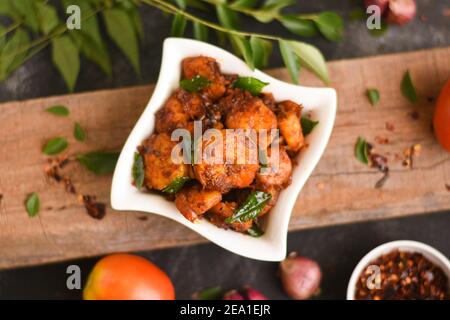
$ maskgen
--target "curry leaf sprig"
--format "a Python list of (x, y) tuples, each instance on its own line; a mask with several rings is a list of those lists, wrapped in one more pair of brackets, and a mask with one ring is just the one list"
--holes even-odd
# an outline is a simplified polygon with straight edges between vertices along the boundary
[[(295, 4), (296, 0), (267, 0), (258, 6), (259, 1), (251, 0), (237, 0), (233, 1), (211, 0), (200, 0), (216, 7), (218, 16), (228, 16), (227, 20), (236, 24), (239, 22), (238, 12), (251, 17), (262, 23), (269, 23), (276, 20), (292, 33), (304, 37), (310, 37), (320, 34), (330, 41), (341, 41), (343, 34), (343, 29), (344, 25), (342, 17), (336, 13), (331, 11), (326, 11), (315, 14), (283, 14), (281, 10)], [(181, 0), (176, 0), (176, 4), (185, 3), (184, 8), (187, 6), (189, 1)]]
[[(108, 76), (112, 76), (112, 64), (107, 43), (101, 31), (105, 30), (108, 36), (130, 62), (136, 73), (140, 74), (139, 42), (143, 37), (144, 33), (139, 11), (140, 5), (147, 4), (174, 16), (171, 34), (184, 37), (188, 21), (192, 23), (194, 38), (207, 42), (210, 29), (215, 30), (221, 39), (228, 39), (235, 51), (242, 56), (251, 68), (262, 68), (267, 65), (268, 59), (272, 51), (273, 42), (277, 42), (285, 64), (294, 82), (298, 82), (299, 68), (302, 66), (310, 70), (328, 84), (329, 80), (323, 56), (317, 48), (306, 43), (282, 38), (271, 35), (239, 31), (239, 16), (243, 14), (254, 18), (263, 23), (278, 21), (295, 35), (312, 36), (320, 33), (329, 40), (338, 41), (342, 36), (343, 25), (341, 17), (332, 12), (324, 12), (317, 14), (282, 14), (281, 10), (292, 4), (293, 0), (265, 0), (261, 6), (256, 6), (257, 1), (249, 0), (175, 0), (171, 1), (167, 0), (62, 0), (61, 5), (64, 9), (71, 5), (77, 5), (81, 11), (81, 29), (69, 30), (65, 22), (66, 17), (58, 17), (58, 7), (45, 0), (1, 0), (0, 5), (0, 15), (11, 19), (12, 23), (5, 26), (0, 23), (0, 81), (4, 80), (23, 64), (44, 48), (51, 46), (52, 62), (63, 78), (70, 92), (75, 90), (81, 66), (81, 56), (94, 63)], [(190, 8), (210, 11), (211, 7), (216, 13), (218, 23), (208, 21), (189, 12)]]
[(112, 65), (106, 42), (100, 31), (100, 25), (102, 21), (109, 37), (128, 59), (138, 75), (140, 70), (138, 44), (143, 35), (142, 25), (138, 9), (138, 1), (130, 0), (64, 0), (60, 2), (65, 9), (72, 4), (80, 7), (82, 28), (69, 31), (67, 26), (57, 13), (57, 7), (44, 0), (1, 0), (0, 5), (0, 16), (7, 17), (15, 22), (8, 26), (0, 25), (0, 81), (4, 80), (14, 71), (38, 52), (50, 45), (52, 61), (64, 80), (69, 90), (74, 91), (80, 70), (80, 55), (95, 63), (108, 76), (112, 76)]

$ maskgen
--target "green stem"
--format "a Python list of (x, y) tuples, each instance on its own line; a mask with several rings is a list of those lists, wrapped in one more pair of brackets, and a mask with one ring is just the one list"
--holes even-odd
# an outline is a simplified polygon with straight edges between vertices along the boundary
[[(7, 54), (1, 58), (5, 59), (10, 57), (14, 57), (22, 53), (28, 52), (31, 49), (39, 45), (39, 51), (46, 47), (51, 40), (63, 34), (69, 30), (66, 24), (64, 27), (62, 26), (57, 27), (52, 33), (43, 37), (37, 39), (33, 41), (28, 45), (20, 47), (14, 52)], [(106, 7), (102, 7), (95, 10), (89, 15), (81, 19), (82, 22), (87, 20), (94, 16), (104, 9)], [(33, 55), (37, 53), (38, 52), (34, 52)]]
[(265, 39), (270, 40), (277, 41), (281, 39), (281, 38), (274, 36), (265, 34), (257, 33), (246, 32), (235, 30), (229, 29), (212, 22), (197, 17), (191, 14), (180, 9), (173, 5), (161, 0), (140, 0), (144, 3), (156, 7), (166, 12), (173, 14), (177, 14), (183, 16), (190, 21), (197, 22), (215, 30), (239, 36), (254, 36)]
[(19, 20), (10, 25), (0, 34), (0, 38), (7, 35), (9, 33), (18, 28), (22, 23), (22, 22), (23, 21)]

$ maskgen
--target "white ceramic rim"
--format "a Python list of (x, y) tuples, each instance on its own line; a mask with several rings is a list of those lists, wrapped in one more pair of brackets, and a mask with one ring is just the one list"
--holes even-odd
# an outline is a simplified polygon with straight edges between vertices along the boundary
[(382, 255), (390, 252), (396, 250), (408, 252), (415, 252), (420, 253), (431, 262), (440, 267), (446, 275), (449, 280), (449, 286), (450, 284), (450, 261), (441, 252), (430, 246), (421, 242), (409, 240), (399, 240), (385, 243), (373, 249), (362, 258), (355, 268), (348, 283), (347, 292), (347, 300), (354, 300), (355, 288), (360, 275), (365, 268), (373, 261)]
[[(285, 258), (286, 250), (287, 231), (290, 215), (298, 195), (323, 153), (330, 137), (334, 123), (337, 106), (337, 100), (336, 91), (331, 88), (313, 88), (298, 86), (278, 80), (258, 70), (252, 70), (240, 59), (228, 52), (218, 47), (195, 40), (176, 38), (169, 38), (164, 41), (162, 62), (159, 78), (153, 94), (148, 104), (129, 136), (123, 148), (117, 163), (112, 182), (111, 197), (111, 206), (117, 210), (131, 210), (157, 214), (167, 217), (180, 223), (220, 246), (239, 255), (259, 260), (272, 261), (279, 261)], [(264, 91), (272, 92), (277, 101), (289, 99), (304, 105), (304, 111), (312, 113), (314, 119), (321, 122), (306, 139), (309, 144), (308, 148), (301, 152), (296, 159), (298, 164), (293, 171), (293, 181), (291, 185), (281, 192), (278, 202), (271, 211), (267, 221), (266, 232), (262, 237), (254, 238), (229, 230), (221, 229), (203, 219), (196, 223), (191, 223), (180, 214), (173, 203), (166, 200), (161, 196), (140, 192), (132, 186), (131, 175), (131, 169), (136, 148), (154, 129), (154, 114), (159, 109), (170, 94), (179, 86), (180, 74), (180, 63), (185, 57), (200, 55), (212, 56), (219, 62), (224, 73), (234, 73), (244, 76), (253, 76), (270, 83)]]

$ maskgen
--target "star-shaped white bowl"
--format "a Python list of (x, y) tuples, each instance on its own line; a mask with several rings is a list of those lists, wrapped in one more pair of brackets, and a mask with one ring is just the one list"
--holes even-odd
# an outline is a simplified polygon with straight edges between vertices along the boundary
[[(169, 38), (164, 41), (162, 62), (158, 81), (153, 94), (146, 108), (133, 129), (124, 146), (115, 169), (111, 193), (111, 204), (114, 209), (138, 211), (160, 215), (176, 221), (195, 231), (204, 237), (224, 248), (237, 254), (258, 260), (279, 261), (285, 258), (288, 227), (290, 215), (298, 195), (323, 153), (330, 137), (335, 119), (337, 99), (335, 90), (331, 88), (311, 88), (298, 86), (280, 81), (258, 70), (251, 70), (241, 59), (218, 47), (198, 41), (178, 38)], [(304, 106), (303, 112), (311, 114), (313, 119), (320, 122), (306, 139), (308, 146), (298, 154), (297, 163), (294, 167), (291, 185), (282, 191), (276, 204), (267, 215), (264, 235), (258, 238), (232, 231), (219, 228), (203, 219), (196, 223), (189, 222), (177, 209), (174, 203), (159, 195), (139, 191), (132, 184), (132, 167), (137, 146), (154, 131), (155, 114), (174, 90), (179, 87), (181, 68), (181, 61), (185, 58), (200, 55), (212, 57), (217, 60), (223, 73), (236, 74), (243, 76), (252, 76), (270, 84), (263, 89), (273, 94), (276, 101), (292, 100)]]

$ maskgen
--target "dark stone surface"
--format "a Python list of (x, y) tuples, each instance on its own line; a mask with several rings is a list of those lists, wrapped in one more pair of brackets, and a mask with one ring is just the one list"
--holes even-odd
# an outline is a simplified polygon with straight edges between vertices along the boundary
[[(303, 255), (317, 260), (321, 266), (323, 275), (320, 298), (327, 299), (345, 299), (347, 283), (354, 268), (358, 262), (365, 254), (376, 246), (385, 242), (404, 239), (421, 241), (435, 247), (447, 256), (450, 256), (449, 236), (450, 224), (449, 212), (384, 221), (371, 222), (324, 228), (291, 233), (288, 240), (288, 250), (298, 252)], [(246, 284), (251, 285), (273, 299), (286, 299), (277, 276), (278, 263), (256, 261), (238, 256), (211, 244), (138, 253), (154, 262), (168, 273), (175, 285), (177, 298), (189, 299), (192, 293), (200, 289), (219, 285), (225, 289), (238, 288)], [(66, 286), (66, 268), (73, 263), (81, 267), (83, 283), (97, 259), (86, 259), (31, 268), (4, 271), (0, 272), (0, 298), (78, 299), (82, 293), (78, 290), (69, 291)]]
[[(450, 244), (449, 237), (450, 223), (449, 212), (385, 221), (371, 222), (296, 232), (289, 235), (288, 248), (319, 261), (324, 273), (321, 298), (340, 299), (345, 298), (346, 286), (353, 269), (361, 257), (375, 246), (387, 241), (403, 239), (420, 240), (435, 247), (450, 257)], [(249, 283), (273, 299), (286, 299), (276, 275), (277, 263), (260, 262), (240, 257), (211, 244), (196, 246), (141, 253), (168, 272), (175, 284), (178, 298), (189, 298), (192, 292), (205, 287), (220, 285), (226, 289), (239, 287)], [(450, 45), (450, 18), (443, 15), (444, 8), (450, 8), (450, 1), (420, 0), (419, 13), (428, 20), (418, 19), (404, 27), (392, 27), (384, 37), (376, 39), (369, 36), (362, 22), (347, 22), (345, 40), (339, 43), (331, 43), (321, 38), (308, 39), (322, 49), (327, 59), (338, 59), (420, 49)], [(146, 34), (141, 50), (142, 77), (138, 79), (129, 64), (118, 51), (113, 49), (114, 77), (110, 80), (89, 62), (83, 61), (80, 77), (76, 88), (76, 92), (141, 84), (155, 81), (158, 74), (162, 42), (169, 30), (170, 20), (151, 8), (144, 8), (143, 15)], [(97, 259), (87, 259), (78, 261), (0, 272), (0, 298), (80, 298), (80, 291), (71, 291), (66, 288), (66, 269), (69, 264), (80, 265), (84, 280)], [(16, 72), (5, 82), (0, 85), (0, 102), (66, 93), (66, 88), (57, 72), (51, 65), (49, 51), (43, 51)], [(296, 12), (312, 12), (328, 9), (333, 9), (346, 16), (359, 5), (360, 1), (343, 1), (324, 0), (298, 2)], [(246, 19), (243, 26), (250, 30), (275, 33), (288, 37), (287, 33), (277, 24), (260, 25)], [(271, 67), (282, 66), (279, 55), (275, 53), (270, 62)]]

